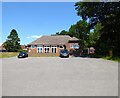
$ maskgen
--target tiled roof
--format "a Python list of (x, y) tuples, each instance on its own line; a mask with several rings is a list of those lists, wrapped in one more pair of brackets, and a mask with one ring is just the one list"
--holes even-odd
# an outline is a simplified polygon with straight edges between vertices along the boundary
[(78, 38), (74, 37), (72, 37), (71, 36), (70, 41), (78, 41)]
[(69, 40), (71, 40), (71, 37), (67, 35), (58, 35), (56, 36), (43, 36), (34, 41), (29, 44), (30, 45), (35, 45), (42, 44), (47, 45), (52, 44), (50, 45), (54, 44), (52, 45), (56, 44), (55, 45), (68, 43)]

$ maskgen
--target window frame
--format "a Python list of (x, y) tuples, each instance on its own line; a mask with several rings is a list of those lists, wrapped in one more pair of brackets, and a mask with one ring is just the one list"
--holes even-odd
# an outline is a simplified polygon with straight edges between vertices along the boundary
[(41, 46), (37, 46), (37, 53), (43, 53), (43, 47)]
[[(44, 46), (44, 51), (45, 53), (50, 53), (50, 46)], [(48, 50), (47, 50), (48, 49)], [(46, 50), (47, 50), (47, 51)]]
[(69, 47), (73, 49), (78, 49), (79, 47), (79, 45), (73, 44)]
[(57, 53), (57, 46), (53, 46), (51, 47), (52, 49), (52, 53)]
[(31, 45), (31, 49), (34, 49), (35, 47), (35, 45)]

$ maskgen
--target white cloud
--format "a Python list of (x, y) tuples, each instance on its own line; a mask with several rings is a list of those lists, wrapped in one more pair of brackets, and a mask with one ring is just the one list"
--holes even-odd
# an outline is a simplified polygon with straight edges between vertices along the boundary
[(42, 36), (40, 35), (38, 36), (30, 36), (33, 38), (40, 38)]
[(43, 35), (35, 35), (34, 36), (30, 36), (26, 37), (29, 39), (30, 38), (39, 38)]
[(31, 38), (29, 37), (28, 37), (26, 38)]

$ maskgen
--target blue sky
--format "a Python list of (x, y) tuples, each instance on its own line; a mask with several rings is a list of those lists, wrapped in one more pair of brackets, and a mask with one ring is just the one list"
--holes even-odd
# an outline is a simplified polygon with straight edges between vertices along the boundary
[(39, 37), (39, 36), (44, 35), (49, 35), (54, 34), (62, 30), (68, 30), (71, 25), (74, 24), (82, 18), (78, 16), (77, 17), (76, 11), (74, 5), (76, 3), (72, 2), (15, 2), (3, 2), (2, 5), (2, 42), (0, 42), (0, 43), (4, 42), (12, 29), (16, 29), (21, 40), (21, 44), (27, 44)]

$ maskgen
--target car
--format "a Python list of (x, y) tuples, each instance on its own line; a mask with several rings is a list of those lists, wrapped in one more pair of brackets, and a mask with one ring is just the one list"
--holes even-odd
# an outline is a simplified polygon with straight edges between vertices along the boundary
[(28, 57), (28, 56), (27, 52), (21, 52), (18, 54), (18, 58), (23, 58)]
[(60, 57), (69, 57), (69, 51), (66, 49), (62, 50), (60, 52)]

